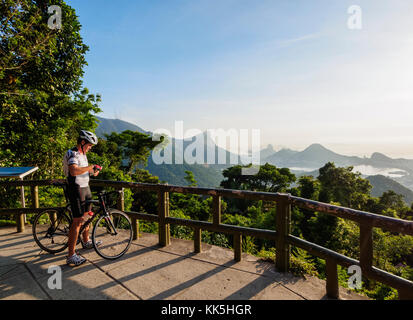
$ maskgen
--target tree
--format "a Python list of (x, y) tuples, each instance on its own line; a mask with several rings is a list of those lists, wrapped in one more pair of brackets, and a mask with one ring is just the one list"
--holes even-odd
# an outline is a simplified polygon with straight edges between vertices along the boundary
[(189, 183), (189, 186), (195, 186), (193, 187), (197, 186), (197, 183), (194, 177), (194, 175), (191, 171), (187, 170), (184, 172), (188, 175), (185, 176), (185, 180)]
[(288, 168), (277, 168), (276, 166), (266, 163), (265, 165), (261, 165), (257, 174), (253, 175), (242, 175), (242, 168), (246, 168), (250, 166), (244, 166), (238, 165), (228, 168), (223, 171), (223, 175), (226, 179), (221, 182), (221, 186), (225, 188), (232, 189), (248, 190), (270, 192), (284, 192), (296, 179), (294, 174), (292, 174)]
[(398, 194), (391, 190), (387, 190), (389, 191), (384, 192), (380, 198), (379, 196), (379, 200), (378, 204), (380, 208), (381, 212), (379, 213), (383, 213), (388, 210), (392, 210), (396, 212), (396, 213), (395, 217), (399, 217), (403, 212), (408, 210), (403, 199), (402, 195)]
[[(277, 168), (276, 166), (266, 163), (265, 165), (261, 165), (257, 174), (253, 175), (242, 175), (242, 168), (250, 167), (238, 165), (225, 169), (223, 172), (224, 179), (220, 185), (225, 188), (230, 189), (247, 190), (269, 192), (285, 192), (290, 185), (296, 179), (294, 174), (292, 174), (288, 168)], [(240, 212), (246, 212), (248, 207), (253, 205), (256, 206), (258, 202), (254, 201), (241, 199), (228, 199), (228, 205), (229, 211), (233, 213)]]
[(343, 206), (358, 209), (363, 209), (366, 205), (372, 186), (368, 180), (361, 178), (361, 173), (352, 173), (353, 167), (351, 166), (344, 168), (340, 167), (336, 167), (334, 163), (329, 162), (320, 169), (318, 179), (321, 184), (321, 188), (319, 200), (327, 203), (331, 201), (338, 202)]
[(313, 178), (315, 177), (312, 176), (301, 176), (299, 179), (298, 183), (300, 192), (300, 196), (307, 199), (318, 200), (321, 187), (321, 185), (319, 181)]
[[(46, 1), (42, 0), (1, 0), (0, 15), (0, 52), (1, 80), (0, 91), (4, 96), (23, 95), (30, 95), (35, 90), (56, 96), (60, 94), (66, 95), (75, 93), (81, 89), (83, 72), (83, 67), (86, 63), (84, 55), (89, 48), (83, 43), (80, 33), (81, 26), (75, 14), (75, 10), (61, 0)], [(51, 15), (48, 11), (50, 5), (58, 5), (61, 9), (62, 15), (61, 19), (62, 25), (61, 29), (51, 29), (47, 23)]]
[(126, 130), (119, 134), (113, 131), (110, 135), (106, 135), (108, 142), (116, 144), (118, 148), (117, 152), (121, 159), (122, 163), (120, 164), (122, 168), (126, 173), (131, 174), (137, 169), (139, 165), (146, 165), (151, 152), (157, 145), (163, 142), (163, 137), (160, 137), (160, 141), (153, 140), (151, 136), (146, 134), (129, 130)]
[[(50, 1), (32, 0), (1, 0), (0, 15), (0, 141), (0, 165), (38, 166), (40, 170), (36, 173), (36, 178), (62, 177), (61, 160), (65, 151), (74, 144), (80, 129), (86, 128), (92, 131), (97, 127), (96, 120), (92, 113), (100, 112), (98, 105), (101, 96), (90, 94), (87, 89), (82, 87), (83, 68), (86, 64), (85, 57), (88, 47), (84, 44), (80, 35), (81, 26), (73, 9), (61, 0)], [(62, 13), (62, 29), (50, 29), (47, 24), (50, 16), (47, 10), (50, 4), (60, 5)]]
[[(92, 131), (97, 127), (96, 120), (93, 114), (100, 112), (99, 106), (100, 96), (91, 94), (86, 88), (82, 88), (83, 68), (86, 64), (85, 55), (88, 49), (80, 35), (80, 24), (74, 10), (62, 0), (47, 1), (43, 0), (0, 0), (0, 166), (38, 166), (39, 170), (34, 175), (35, 179), (63, 177), (62, 158), (67, 149), (75, 144), (79, 130), (87, 128)], [(62, 14), (62, 29), (51, 29), (47, 26), (50, 15), (47, 8), (52, 4), (60, 6)], [(6, 199), (11, 200), (9, 190), (0, 190), (0, 207)], [(45, 198), (48, 191), (42, 189), (39, 196)], [(3, 197), (3, 192), (8, 195)]]
[[(319, 195), (321, 188), (321, 184), (318, 180), (311, 176), (303, 176), (299, 178), (298, 185), (299, 192), (301, 197), (317, 201), (319, 200)], [(311, 234), (310, 221), (314, 221), (315, 214), (313, 211), (304, 209), (299, 209), (295, 217), (296, 218), (298, 227), (305, 239), (314, 239), (313, 235)]]

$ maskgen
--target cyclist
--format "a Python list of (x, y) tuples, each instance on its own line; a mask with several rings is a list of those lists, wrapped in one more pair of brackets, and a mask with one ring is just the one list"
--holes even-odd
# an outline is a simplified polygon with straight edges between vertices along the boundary
[[(73, 221), (69, 230), (68, 249), (68, 255), (66, 261), (67, 265), (78, 266), (87, 260), (75, 252), (75, 248), (81, 226), (88, 214), (92, 215), (91, 208), (91, 204), (87, 205), (83, 202), (92, 198), (89, 183), (89, 179), (90, 175), (97, 176), (100, 172), (94, 170), (95, 165), (89, 165), (86, 154), (92, 147), (98, 143), (98, 139), (94, 133), (82, 129), (77, 141), (77, 146), (67, 151), (63, 161), (64, 172), (67, 178), (68, 185), (67, 192), (71, 206), (73, 217)], [(89, 225), (82, 234), (86, 249), (94, 247), (89, 239)]]

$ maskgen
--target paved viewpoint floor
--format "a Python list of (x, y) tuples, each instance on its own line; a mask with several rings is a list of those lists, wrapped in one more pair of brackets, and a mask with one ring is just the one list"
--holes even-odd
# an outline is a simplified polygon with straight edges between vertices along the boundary
[[(157, 235), (143, 234), (140, 239), (133, 242), (128, 252), (121, 258), (115, 261), (101, 259), (93, 250), (78, 250), (88, 261), (83, 265), (73, 268), (66, 266), (65, 261), (66, 252), (54, 255), (41, 251), (32, 238), (30, 225), (24, 233), (17, 233), (14, 227), (0, 227), (0, 299), (82, 299), (86, 300), (99, 299), (145, 300), (149, 299), (210, 300), (232, 299), (237, 300), (259, 299), (280, 300), (325, 299), (325, 282), (314, 277), (298, 278), (288, 274), (282, 274), (274, 271), (274, 264), (260, 261), (255, 257), (244, 254), (242, 262), (234, 263), (232, 251), (203, 243), (203, 253), (193, 254), (193, 242), (179, 239), (171, 239), (171, 245), (165, 248), (159, 247)], [(48, 267), (61, 266), (62, 289), (49, 289), (48, 282), (53, 285), (56, 274), (54, 269)], [(340, 288), (340, 299), (366, 299), (345, 289)]]

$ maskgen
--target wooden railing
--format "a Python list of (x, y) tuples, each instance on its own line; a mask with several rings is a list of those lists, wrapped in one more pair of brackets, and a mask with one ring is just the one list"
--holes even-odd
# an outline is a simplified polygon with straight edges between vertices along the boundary
[[(291, 245), (301, 248), (313, 255), (326, 260), (326, 289), (328, 297), (339, 298), (339, 291), (337, 267), (341, 265), (347, 267), (354, 265), (360, 266), (363, 277), (383, 283), (398, 290), (399, 299), (413, 299), (413, 282), (377, 268), (373, 266), (373, 248), (372, 231), (374, 227), (413, 236), (413, 222), (356, 210), (296, 197), (283, 193), (273, 193), (223, 189), (190, 187), (168, 185), (96, 180), (91, 180), (90, 186), (120, 189), (128, 188), (138, 191), (149, 191), (156, 192), (158, 197), (158, 210), (157, 215), (145, 213), (126, 212), (131, 218), (134, 229), (134, 239), (138, 237), (139, 220), (146, 220), (158, 223), (159, 243), (162, 247), (170, 244), (170, 223), (194, 228), (194, 252), (201, 252), (201, 230), (233, 234), (233, 240), (234, 260), (241, 261), (242, 255), (242, 235), (274, 240), (276, 249), (275, 267), (280, 273), (289, 271)], [(320, 212), (356, 222), (360, 228), (360, 253), (359, 260), (353, 259), (326, 248), (291, 235), (291, 206), (296, 206), (303, 209)], [(267, 230), (230, 225), (221, 223), (221, 201), (223, 197), (270, 201), (276, 203), (276, 213), (275, 230)], [(213, 218), (212, 222), (183, 219), (169, 216), (169, 193), (198, 194), (213, 197), (212, 214)], [(39, 212), (49, 208), (39, 208), (38, 193), (38, 186), (49, 186), (55, 183), (64, 183), (64, 180), (45, 180), (41, 181), (23, 181), (1, 182), (0, 186), (27, 186), (31, 188), (32, 208), (0, 209), (0, 215), (17, 215), (17, 231), (24, 231), (24, 214)], [(124, 210), (123, 193), (119, 194), (118, 208)]]

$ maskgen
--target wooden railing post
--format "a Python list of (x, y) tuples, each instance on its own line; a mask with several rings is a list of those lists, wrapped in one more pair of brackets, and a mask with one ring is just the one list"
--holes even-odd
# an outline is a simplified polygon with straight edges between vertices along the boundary
[(215, 196), (213, 196), (213, 204), (212, 209), (213, 207), (213, 224), (215, 225), (219, 225), (221, 222), (221, 196), (217, 195)]
[(170, 225), (166, 223), (165, 219), (169, 216), (169, 192), (159, 191), (158, 194), (158, 203), (159, 231), (159, 244), (162, 246), (168, 246), (170, 243)]
[[(132, 229), (133, 233), (133, 240), (134, 240), (138, 239), (139, 235), (139, 221), (133, 216), (129, 216), (129, 217), (131, 220)], [(120, 191), (117, 200), (117, 209), (123, 212), (125, 211), (124, 194), (124, 188), (120, 188), (119, 191)]]
[(240, 262), (242, 258), (242, 234), (239, 232), (233, 234), (233, 238), (234, 254), (234, 260), (238, 262)]
[(135, 216), (131, 217), (131, 220), (133, 232), (133, 240), (138, 240), (139, 238), (139, 221)]
[(195, 229), (194, 227), (194, 249), (195, 253), (201, 253), (202, 251), (201, 236), (202, 234), (201, 229), (196, 227)]
[(334, 260), (326, 258), (326, 272), (327, 276), (326, 285), (327, 296), (334, 299), (339, 299), (339, 290), (338, 279), (337, 264)]
[(291, 206), (288, 199), (283, 198), (278, 200), (276, 206), (276, 230), (277, 234), (276, 241), (276, 262), (275, 260), (276, 269), (280, 272), (287, 272), (289, 268), (290, 258), (290, 245), (286, 241), (286, 236), (289, 235), (291, 228), (290, 224), (291, 220)]
[[(39, 201), (38, 186), (31, 186), (31, 206), (34, 210), (35, 209), (39, 208)], [(55, 225), (55, 221), (57, 220), (56, 213), (55, 215), (51, 215), (50, 219), (52, 224)]]
[(372, 229), (371, 225), (364, 224), (360, 224), (360, 266), (363, 274), (367, 276), (372, 269), (373, 259), (373, 248)]
[(38, 186), (31, 186), (31, 190), (32, 204), (32, 208), (39, 208), (39, 201)]
[(117, 209), (121, 211), (124, 211), (125, 210), (124, 199), (124, 188), (120, 188), (119, 191), (120, 191), (118, 196), (117, 203)]

